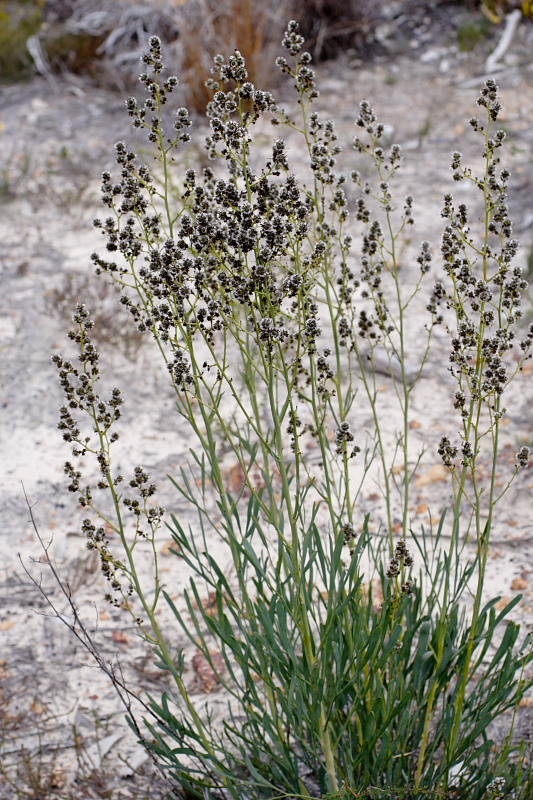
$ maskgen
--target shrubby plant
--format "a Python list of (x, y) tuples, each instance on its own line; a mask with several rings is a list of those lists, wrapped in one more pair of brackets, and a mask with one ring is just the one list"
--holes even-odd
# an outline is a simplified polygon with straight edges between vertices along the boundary
[[(483, 586), (495, 506), (506, 492), (494, 483), (505, 390), (530, 353), (533, 330), (520, 336), (520, 300), (526, 285), (513, 261), (517, 248), (507, 210), (508, 171), (498, 164), (504, 134), (495, 128), (500, 108), (496, 84), (487, 80), (478, 101), (484, 118), (470, 121), (483, 149), (485, 172), (478, 177), (453, 154), (453, 179), (472, 181), (484, 196), (484, 221), (478, 233), (465, 205), (445, 195), (441, 277), (431, 277), (431, 246), (422, 242), (413, 275), (399, 274), (399, 239), (413, 222), (413, 198), (395, 207), (393, 181), (401, 165), (400, 147), (385, 145), (384, 129), (367, 101), (360, 105), (354, 150), (371, 165), (375, 179), (337, 174), (339, 147), (333, 123), (312, 110), (318, 88), (296, 23), (290, 22), (283, 42), (287, 55), (277, 61), (298, 94), (298, 115), (283, 112), (271, 95), (250, 84), (242, 55), (215, 58), (206, 149), (212, 166), (180, 174), (179, 153), (191, 136), (189, 114), (181, 107), (168, 128), (165, 113), (178, 79), (165, 76), (159, 39), (151, 38), (142, 79), (146, 101), (127, 100), (134, 127), (145, 130), (157, 157), (150, 167), (123, 143), (115, 145), (119, 176), (103, 173), (102, 198), (109, 216), (96, 222), (106, 239), (108, 257), (92, 256), (98, 273), (118, 285), (137, 331), (153, 336), (175, 393), (175, 410), (187, 435), (194, 438), (189, 464), (169, 479), (196, 519), (165, 513), (156, 502), (156, 486), (141, 465), (128, 478), (117, 472), (112, 455), (124, 398), (117, 387), (106, 398), (99, 393), (99, 363), (89, 311), (80, 303), (69, 336), (78, 349), (78, 361), (53, 356), (66, 397), (59, 426), (75, 457), (65, 465), (71, 489), (91, 514), (83, 524), (89, 548), (97, 550), (109, 585), (107, 600), (131, 613), (171, 688), (150, 703), (145, 742), (180, 794), (239, 798), (310, 797), (487, 798), (528, 796), (522, 752), (513, 753), (512, 725), (504, 742), (491, 740), (490, 723), (517, 705), (530, 685), (531, 642), (508, 617), (518, 599), (497, 611), (497, 598), (486, 601)], [(409, 513), (409, 492), (419, 457), (409, 444), (411, 394), (425, 367), (435, 325), (445, 325), (450, 335), (450, 370), (457, 383), (454, 406), (457, 417), (438, 449), (453, 479), (455, 502), (434, 530), (417, 529)], [(228, 700), (223, 719), (214, 719), (209, 703), (198, 704), (190, 694), (183, 645), (188, 641), (196, 646)], [(157, 539), (163, 521), (171, 530), (175, 554), (191, 577), (180, 602), (172, 599), (159, 568)], [(384, 364), (394, 387), (402, 426), (391, 449), (379, 397), (377, 372)], [(384, 497), (384, 523), (360, 511), (361, 488), (378, 466)], [(267, 116), (279, 127), (265, 163), (254, 149), (254, 125)], [(305, 177), (291, 170), (282, 131), (299, 134), (308, 161)], [(356, 410), (364, 402), (372, 412), (374, 431), (368, 440), (356, 426)], [(77, 460), (91, 453), (101, 473), (95, 486), (87, 484)], [(416, 364), (407, 361), (409, 325), (425, 333)], [(154, 581), (144, 584), (138, 568), (149, 546)], [(488, 451), (493, 462), (488, 486), (476, 467)], [(175, 629), (159, 625), (161, 605), (171, 609)], [(530, 456), (521, 448), (506, 488)], [(478, 546), (472, 559), (463, 552), (468, 535)], [(214, 540), (226, 550), (229, 568), (212, 549)], [(226, 465), (235, 465), (238, 480), (227, 481)], [(420, 322), (421, 301), (428, 316)]]

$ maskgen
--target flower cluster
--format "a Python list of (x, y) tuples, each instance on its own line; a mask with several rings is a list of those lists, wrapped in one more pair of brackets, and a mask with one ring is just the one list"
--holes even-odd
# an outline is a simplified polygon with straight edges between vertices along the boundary
[(458, 448), (450, 442), (450, 440), (447, 436), (443, 435), (439, 443), (438, 452), (442, 459), (445, 466), (449, 468), (453, 468), (455, 459), (458, 453)]
[[(143, 64), (149, 68), (152, 74), (144, 71), (139, 78), (146, 91), (147, 97), (142, 107), (139, 108), (137, 101), (133, 96), (125, 100), (129, 115), (133, 118), (134, 127), (148, 129), (147, 137), (149, 142), (154, 143), (161, 141), (164, 136), (161, 118), (157, 111), (168, 102), (169, 97), (178, 85), (178, 79), (174, 76), (170, 76), (163, 82), (159, 79), (164, 67), (162, 57), (161, 42), (158, 36), (152, 36), (149, 41), (150, 51), (142, 57)], [(191, 124), (187, 109), (179, 108), (176, 114), (174, 129), (177, 133), (175, 141), (189, 142), (190, 136), (187, 130)]]
[(525, 469), (529, 466), (530, 458), (530, 448), (527, 446), (522, 446), (516, 456), (516, 469)]
[(117, 559), (112, 554), (109, 548), (108, 540), (105, 534), (105, 530), (102, 526), (96, 527), (90, 519), (85, 519), (82, 524), (82, 531), (86, 539), (86, 545), (87, 549), (96, 551), (100, 558), (100, 566), (102, 573), (108, 582), (112, 591), (117, 594), (114, 595), (110, 592), (105, 595), (106, 601), (115, 606), (120, 607), (125, 599), (129, 597), (133, 594), (133, 584), (128, 580), (125, 590), (120, 579), (124, 573), (124, 565)]
[(496, 777), (489, 783), (486, 790), (489, 794), (490, 800), (499, 800), (504, 797), (504, 792), (506, 784), (506, 779), (502, 777)]
[(343, 539), (343, 544), (347, 549), (350, 557), (354, 557), (356, 550), (356, 543), (357, 533), (353, 523), (347, 522), (342, 524), (340, 529)]
[(304, 39), (299, 32), (299, 24), (293, 20), (289, 22), (284, 38), (282, 41), (283, 46), (288, 50), (290, 55), (295, 59), (295, 68), (291, 67), (285, 57), (277, 57), (276, 64), (281, 71), (291, 76), (295, 79), (295, 87), (299, 95), (299, 103), (306, 103), (310, 102), (318, 97), (314, 70), (309, 66), (311, 62), (311, 55), (307, 52), (301, 52), (304, 44)]
[[(452, 289), (446, 290), (441, 280), (436, 283), (428, 308), (438, 322), (444, 319), (438, 308), (443, 304), (454, 311), (459, 324), (451, 339), (450, 369), (461, 385), (456, 405), (465, 419), (466, 400), (465, 391), (475, 403), (490, 397), (501, 397), (515, 369), (506, 357), (515, 347), (517, 334), (514, 328), (522, 316), (521, 303), (527, 284), (519, 267), (511, 264), (518, 250), (508, 211), (507, 187), (510, 174), (508, 169), (500, 169), (497, 152), (506, 137), (502, 130), (490, 136), (490, 124), (496, 120), (501, 106), (496, 85), (488, 79), (477, 102), (488, 111), (489, 125), (487, 129), (476, 119), (471, 120), (472, 127), (485, 139), (484, 157), (487, 165), (485, 178), (474, 177), (470, 169), (463, 167), (461, 153), (455, 152), (452, 157), (453, 180), (470, 180), (483, 191), (487, 202), (487, 234), (482, 248), (476, 247), (471, 230), (469, 210), (464, 203), (455, 206), (453, 196), (449, 193), (444, 196), (442, 215), (447, 221), (442, 240), (441, 251), (444, 269), (451, 281)], [(531, 339), (526, 337), (521, 346), (524, 352), (531, 346)]]
[(394, 555), (386, 572), (386, 576), (391, 579), (400, 575), (402, 570), (405, 568), (411, 567), (414, 563), (413, 558), (407, 546), (406, 541), (402, 538), (396, 544)]
[(501, 110), (501, 103), (498, 92), (498, 87), (492, 78), (487, 79), (479, 97), (477, 101), (478, 105), (487, 109), (488, 114), (491, 121), (496, 121)]
[[(52, 361), (58, 369), (60, 384), (67, 403), (61, 407), (58, 427), (65, 441), (71, 445), (73, 457), (79, 459), (90, 453), (95, 457), (99, 470), (99, 476), (94, 485), (82, 485), (82, 472), (70, 461), (65, 462), (64, 471), (69, 480), (68, 490), (78, 495), (78, 501), (83, 508), (90, 508), (103, 518), (95, 502), (95, 489), (106, 492), (110, 490), (119, 504), (129, 511), (135, 519), (135, 536), (148, 538), (149, 534), (140, 529), (141, 518), (145, 518), (152, 535), (159, 525), (164, 512), (162, 508), (147, 504), (157, 490), (144, 469), (139, 466), (135, 467), (134, 476), (129, 482), (129, 486), (134, 489), (137, 496), (119, 495), (119, 487), (124, 481), (122, 474), (113, 474), (111, 467), (111, 447), (119, 438), (118, 431), (112, 430), (122, 415), (123, 396), (119, 388), (113, 388), (107, 401), (99, 396), (97, 386), (100, 374), (99, 355), (89, 334), (94, 327), (88, 309), (80, 303), (73, 318), (76, 328), (67, 335), (79, 348), (79, 368), (60, 354), (53, 354)], [(83, 523), (82, 530), (87, 540), (87, 547), (99, 553), (102, 572), (113, 590), (124, 600), (133, 590), (124, 564), (113, 556), (110, 550), (105, 528), (96, 526), (87, 518)], [(89, 434), (82, 433), (81, 421), (84, 417), (90, 419), (92, 429)], [(123, 591), (120, 575), (126, 576), (128, 589)], [(107, 594), (107, 599), (117, 605), (121, 603)]]
[(339, 455), (346, 455), (350, 458), (355, 457), (360, 451), (360, 447), (352, 444), (355, 438), (352, 432), (350, 424), (348, 421), (341, 422), (336, 431), (335, 436), (336, 453)]

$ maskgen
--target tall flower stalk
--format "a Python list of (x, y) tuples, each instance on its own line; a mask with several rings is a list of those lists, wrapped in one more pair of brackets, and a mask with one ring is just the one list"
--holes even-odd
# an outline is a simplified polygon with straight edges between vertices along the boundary
[[(476, 667), (473, 656), (484, 596), (484, 583), (495, 508), (505, 495), (517, 473), (529, 465), (530, 449), (524, 445), (517, 454), (514, 470), (502, 490), (495, 482), (499, 464), (499, 430), (506, 411), (503, 405), (504, 392), (530, 356), (533, 329), (519, 341), (522, 298), (527, 285), (520, 268), (512, 264), (518, 248), (508, 210), (507, 191), (510, 171), (500, 167), (499, 151), (505, 140), (505, 132), (500, 129), (494, 130), (501, 108), (497, 85), (488, 79), (477, 102), (485, 111), (486, 120), (482, 122), (476, 117), (470, 120), (471, 127), (482, 139), (485, 168), (483, 176), (475, 176), (470, 168), (463, 166), (460, 152), (453, 153), (452, 168), (454, 181), (469, 181), (483, 193), (483, 213), (480, 238), (472, 232), (469, 211), (465, 204), (455, 205), (451, 194), (445, 194), (442, 215), (447, 222), (441, 248), (447, 284), (437, 283), (430, 309), (434, 314), (439, 304), (446, 307), (451, 341), (450, 370), (457, 383), (453, 404), (460, 417), (459, 441), (452, 443), (447, 435), (441, 438), (439, 453), (452, 474), (455, 500), (453, 508), (450, 558), (459, 550), (465, 532), (474, 539), (476, 547), (476, 566), (470, 634), (467, 641), (465, 658), (459, 675), (457, 705), (447, 745), (448, 757), (452, 757), (457, 744), (468, 689)], [(439, 635), (437, 662), (444, 658), (446, 632), (444, 624)], [(480, 476), (479, 464), (488, 457), (488, 481)], [(423, 772), (424, 748), (421, 749), (417, 773), (418, 782)], [(431, 703), (427, 712), (426, 731), (433, 711)], [(444, 600), (446, 604), (449, 590), (446, 585)]]

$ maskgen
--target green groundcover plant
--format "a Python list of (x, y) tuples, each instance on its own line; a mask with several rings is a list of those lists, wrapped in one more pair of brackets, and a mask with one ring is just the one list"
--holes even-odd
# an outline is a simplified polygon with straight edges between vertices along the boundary
[[(507, 207), (508, 170), (498, 164), (505, 134), (496, 127), (500, 104), (496, 85), (488, 79), (478, 100), (483, 118), (470, 120), (483, 152), (484, 172), (477, 176), (453, 153), (453, 179), (477, 185), (485, 207), (481, 226), (450, 194), (444, 196), (440, 275), (432, 278), (431, 246), (424, 241), (408, 272), (399, 269), (399, 243), (413, 222), (412, 197), (395, 206), (391, 185), (401, 165), (400, 147), (386, 144), (385, 130), (367, 101), (360, 104), (353, 158), (367, 166), (346, 176), (337, 173), (339, 147), (333, 123), (312, 110), (319, 92), (296, 22), (290, 22), (283, 43), (287, 54), (276, 62), (299, 96), (294, 117), (281, 109), (270, 94), (251, 85), (240, 53), (214, 59), (205, 169), (181, 169), (192, 123), (185, 108), (166, 114), (177, 79), (165, 76), (159, 39), (152, 37), (141, 80), (147, 99), (126, 101), (134, 127), (146, 131), (152, 150), (147, 164), (123, 143), (115, 145), (119, 176), (103, 173), (103, 201), (109, 216), (95, 222), (106, 238), (108, 257), (92, 256), (99, 274), (117, 284), (137, 330), (154, 338), (174, 390), (176, 416), (191, 444), (189, 464), (170, 478), (187, 517), (164, 513), (155, 500), (156, 488), (142, 465), (123, 478), (112, 460), (123, 400), (118, 387), (105, 397), (99, 391), (99, 363), (89, 310), (78, 304), (70, 337), (78, 348), (78, 361), (54, 355), (65, 397), (59, 426), (75, 457), (65, 465), (70, 489), (93, 515), (83, 522), (89, 548), (97, 550), (110, 587), (107, 599), (130, 613), (168, 680), (168, 691), (150, 700), (142, 741), (171, 781), (170, 793), (208, 798), (354, 797), (361, 798), (530, 798), (524, 746), (515, 744), (513, 728), (519, 702), (530, 685), (531, 645), (508, 616), (518, 599), (503, 607), (483, 592), (495, 508), (530, 455), (521, 448), (503, 490), (495, 481), (505, 391), (529, 355), (533, 334), (521, 325), (520, 304), (526, 285), (513, 261), (517, 250)], [(421, 456), (409, 447), (411, 395), (424, 370), (436, 324), (449, 331), (451, 372), (456, 384), (449, 434), (442, 437), (438, 451), (453, 480), (455, 501), (433, 529), (417, 529), (410, 517), (410, 487)], [(227, 703), (220, 715), (189, 692), (184, 649), (187, 642), (197, 648)], [(179, 601), (171, 598), (158, 563), (158, 537), (163, 522), (169, 529), (187, 581)], [(401, 426), (391, 447), (378, 388), (384, 363), (394, 390)], [(361, 489), (378, 474), (384, 492), (382, 522), (361, 512)], [(267, 119), (277, 126), (269, 157), (264, 161), (254, 146), (254, 127)], [(88, 486), (77, 459), (96, 456), (100, 479)], [(406, 359), (408, 329), (423, 326), (415, 365)], [(283, 130), (301, 138), (297, 170), (291, 169)], [(369, 408), (373, 431), (368, 437), (354, 422), (359, 407)], [(491, 724), (508, 710), (506, 734), (493, 741)], [(153, 561), (149, 583), (140, 576), (140, 564), (150, 554)], [(159, 607), (170, 609), (174, 625), (160, 624)], [(239, 480), (227, 482), (226, 464), (236, 465)], [(488, 481), (478, 468), (481, 457), (490, 462)], [(475, 544), (474, 555), (465, 553), (466, 539)]]

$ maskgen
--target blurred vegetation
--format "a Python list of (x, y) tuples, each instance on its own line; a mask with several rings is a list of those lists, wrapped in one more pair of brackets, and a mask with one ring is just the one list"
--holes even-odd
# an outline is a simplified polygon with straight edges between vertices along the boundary
[(106, 35), (94, 35), (88, 32), (81, 31), (77, 32), (66, 30), (59, 26), (55, 26), (50, 31), (46, 39), (46, 54), (53, 70), (66, 70), (76, 73), (86, 73), (94, 75), (98, 70), (98, 49), (104, 40)]
[(85, 73), (101, 82), (121, 88), (137, 85), (137, 64), (144, 41), (156, 32), (167, 47), (172, 67), (186, 89), (183, 101), (191, 108), (202, 111), (211, 97), (203, 83), (209, 77), (213, 57), (220, 52), (228, 55), (238, 46), (246, 61), (252, 82), (271, 89), (278, 73), (271, 68), (283, 28), (289, 18), (299, 19), (306, 46), (316, 60), (332, 59), (341, 53), (365, 59), (380, 51), (376, 30), (387, 19), (394, 29), (396, 18), (435, 17), (435, 25), (446, 7), (464, 10), (464, 18), (457, 29), (457, 19), (453, 25), (460, 51), (471, 51), (490, 36), (494, 24), (500, 23), (509, 11), (519, 7), (525, 16), (533, 17), (533, 0), (404, 0), (395, 11), (388, 0), (270, 0), (146, 0), (103, 0), (96, 10), (88, 0), (0, 0), (0, 81), (27, 79), (36, 68), (27, 46), (29, 37), (36, 37), (33, 43), (47, 71)]
[(44, 0), (0, 0), (0, 80), (18, 80), (27, 78), (31, 75), (33, 63), (26, 44), (29, 37), (38, 33), (43, 20)]
[(489, 36), (493, 28), (492, 24), (486, 16), (479, 11), (467, 13), (457, 29), (457, 43), (461, 52), (469, 52), (475, 50), (477, 46)]
[(515, 10), (520, 10), (525, 17), (533, 20), (533, 4), (532, 0), (484, 0), (479, 4), (482, 11), (489, 20), (495, 24), (501, 23), (505, 16), (509, 13)]
[[(107, 0), (101, 4), (95, 17), (92, 6), (84, 0), (0, 0), (0, 79), (11, 81), (27, 78), (35, 67), (27, 47), (28, 38), (37, 35), (36, 49), (42, 53), (42, 63), (53, 72), (65, 70), (97, 76), (115, 70), (116, 85), (137, 84), (137, 50), (144, 45), (144, 39), (156, 32), (171, 49), (175, 69), (188, 91), (185, 100), (191, 107), (202, 110), (211, 98), (203, 83), (209, 77), (214, 55), (220, 52), (229, 53), (237, 47), (246, 59), (251, 81), (268, 89), (279, 73), (272, 66), (284, 26), (290, 17), (302, 20), (302, 32), (315, 59), (328, 59), (346, 50), (369, 51), (368, 44), (387, 4), (386, 0), (288, 0), (280, 6), (277, 0), (185, 0), (146, 0), (142, 6), (128, 0)], [(146, 13), (151, 7), (155, 13), (151, 17)]]

